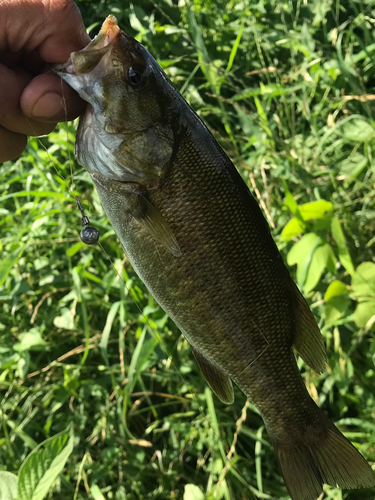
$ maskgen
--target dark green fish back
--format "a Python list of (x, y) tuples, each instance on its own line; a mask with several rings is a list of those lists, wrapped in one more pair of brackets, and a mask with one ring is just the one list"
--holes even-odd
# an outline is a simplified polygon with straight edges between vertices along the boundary
[(153, 278), (164, 281), (164, 287), (157, 286), (153, 291), (157, 297), (159, 289), (162, 294), (158, 299), (180, 326), (191, 343), (202, 352), (211, 357), (233, 377), (239, 374), (266, 349), (271, 339), (279, 338), (282, 344), (292, 346), (294, 335), (293, 304), (285, 281), (289, 276), (278, 251), (270, 235), (268, 226), (258, 206), (234, 167), (218, 147), (206, 130), (200, 129), (191, 137), (182, 137), (174, 164), (157, 189), (149, 192), (149, 200), (160, 211), (179, 243), (182, 256), (175, 260), (166, 254), (161, 265), (166, 265), (162, 278), (156, 271), (154, 276), (147, 276), (151, 290)]

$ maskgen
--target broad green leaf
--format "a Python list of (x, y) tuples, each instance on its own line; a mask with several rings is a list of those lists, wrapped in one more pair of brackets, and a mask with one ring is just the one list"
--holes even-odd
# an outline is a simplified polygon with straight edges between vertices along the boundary
[(54, 325), (58, 328), (61, 328), (69, 330), (73, 330), (75, 329), (74, 320), (74, 316), (72, 315), (72, 311), (69, 309), (65, 307), (61, 309), (61, 313), (63, 313), (59, 316), (56, 316), (53, 321)]
[(18, 476), (14, 474), (7, 471), (0, 471), (0, 500), (12, 500), (16, 499), (17, 495), (17, 490)]
[(63, 469), (74, 447), (74, 436), (71, 429), (62, 432), (44, 441), (31, 452), (23, 463), (19, 471), (18, 492), (18, 496), (17, 500), (42, 500), (46, 495)]
[(326, 301), (328, 301), (335, 297), (347, 294), (349, 293), (348, 290), (347, 286), (342, 282), (338, 280), (334, 280), (329, 286), (325, 294), (324, 299)]
[(326, 301), (325, 308), (325, 315), (326, 323), (333, 323), (346, 315), (348, 308), (350, 304), (349, 292), (347, 286), (339, 280), (334, 280), (329, 286), (325, 294), (324, 300)]
[(199, 487), (193, 484), (186, 484), (184, 489), (184, 493), (183, 500), (202, 500), (206, 499), (204, 494)]
[(287, 261), (290, 266), (297, 264), (297, 277), (298, 283), (302, 286), (305, 281), (305, 277), (302, 279), (304, 273), (306, 275), (310, 262), (314, 253), (316, 249), (322, 242), (321, 238), (317, 234), (313, 233), (308, 233), (303, 236), (298, 242), (293, 245), (287, 256)]
[(299, 210), (299, 207), (290, 192), (287, 183), (283, 180), (282, 180), (285, 192), (285, 199), (284, 203), (291, 211), (295, 217), (296, 218), (302, 223), (300, 224), (304, 224), (304, 220)]
[(333, 252), (332, 247), (327, 243), (326, 243), (317, 247), (312, 256), (310, 264), (307, 271), (306, 280), (302, 281), (303, 285), (304, 292), (307, 293), (314, 289), (319, 282), (321, 275), (326, 267), (330, 272), (334, 272), (336, 263), (336, 259)]
[(288, 186), (285, 181), (286, 180), (283, 180), (283, 184), (285, 192), (285, 199), (284, 203), (291, 211), (295, 216), (297, 212), (298, 212), (299, 208), (297, 203), (290, 192)]
[(301, 215), (305, 221), (313, 219), (324, 219), (333, 211), (333, 207), (332, 203), (322, 199), (312, 202), (303, 204), (298, 207)]
[(18, 352), (21, 352), (31, 350), (44, 350), (46, 342), (41, 336), (40, 331), (36, 328), (32, 328), (29, 332), (21, 333), (19, 336), (19, 342), (13, 345), (13, 349)]
[(292, 218), (285, 226), (281, 234), (281, 239), (284, 241), (289, 241), (305, 231), (306, 227), (304, 221), (308, 221), (312, 219), (326, 219), (333, 211), (333, 207), (332, 203), (322, 199), (312, 202), (298, 205), (293, 201), (292, 205), (289, 198), (286, 203), (294, 214), (298, 211), (299, 217)]
[(328, 300), (325, 305), (325, 317), (326, 323), (333, 323), (342, 318), (346, 316), (350, 303), (350, 299), (349, 295), (337, 295)]
[(353, 275), (352, 280), (352, 287), (355, 293), (361, 296), (366, 297), (370, 296), (375, 296), (375, 264), (371, 262), (364, 262), (358, 266)]
[(375, 300), (368, 301), (362, 302), (357, 305), (354, 314), (354, 319), (355, 323), (358, 327), (363, 328), (372, 320), (372, 325), (375, 325)]
[(343, 232), (339, 221), (337, 217), (333, 217), (331, 224), (332, 235), (338, 247), (338, 251), (339, 259), (344, 268), (348, 271), (351, 276), (354, 272), (354, 267), (346, 244), (345, 237)]
[(317, 242), (321, 241), (318, 235), (314, 233), (308, 233), (304, 236), (296, 243), (295, 243), (289, 252), (287, 258), (287, 262), (290, 266), (295, 264), (304, 263), (304, 262), (311, 251), (311, 248), (315, 246)]
[(301, 221), (295, 217), (293, 217), (286, 225), (283, 229), (280, 237), (282, 241), (290, 241), (294, 238), (303, 233), (306, 227), (306, 225)]
[(356, 118), (346, 122), (341, 128), (341, 131), (344, 138), (350, 141), (358, 141), (363, 142), (375, 138), (375, 128), (369, 123), (365, 120), (360, 118)]
[(3, 259), (0, 264), (0, 286), (4, 283), (10, 272), (15, 263), (16, 263), (21, 256), (24, 249), (24, 248), (23, 244), (21, 246), (12, 252)]

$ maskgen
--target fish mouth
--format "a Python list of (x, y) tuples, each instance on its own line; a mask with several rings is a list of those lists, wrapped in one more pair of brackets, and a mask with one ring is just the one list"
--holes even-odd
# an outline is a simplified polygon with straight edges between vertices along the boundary
[(98, 35), (83, 49), (79, 51), (72, 52), (67, 62), (63, 64), (57, 64), (52, 66), (54, 72), (62, 78), (66, 79), (67, 75), (83, 75), (91, 72), (113, 45), (121, 32), (116, 17), (111, 14), (105, 20)]
[(105, 20), (98, 35), (82, 50), (84, 51), (91, 50), (94, 46), (98, 49), (102, 48), (109, 45), (111, 43), (116, 39), (121, 30), (120, 29), (116, 18), (114, 15), (110, 14)]

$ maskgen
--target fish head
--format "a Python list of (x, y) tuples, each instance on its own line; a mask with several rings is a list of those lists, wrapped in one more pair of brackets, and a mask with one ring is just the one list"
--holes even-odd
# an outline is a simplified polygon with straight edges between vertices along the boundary
[(66, 64), (54, 66), (54, 71), (87, 101), (88, 105), (80, 121), (76, 144), (76, 153), (78, 160), (91, 173), (98, 173), (114, 180), (152, 185), (160, 180), (170, 164), (174, 146), (176, 127), (175, 121), (179, 115), (179, 96), (155, 60), (140, 43), (120, 29), (114, 16), (110, 14), (104, 23), (98, 35), (81, 51), (73, 52)]

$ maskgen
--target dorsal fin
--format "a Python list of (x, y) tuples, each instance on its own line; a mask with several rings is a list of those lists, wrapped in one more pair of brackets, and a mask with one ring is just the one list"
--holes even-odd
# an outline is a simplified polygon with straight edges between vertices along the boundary
[(320, 373), (324, 372), (327, 360), (324, 341), (319, 328), (313, 315), (306, 301), (302, 295), (294, 281), (290, 278), (291, 286), (291, 291), (293, 295), (296, 332), (293, 346), (301, 357), (315, 372)]
[(234, 394), (231, 379), (222, 370), (212, 363), (205, 357), (195, 348), (191, 347), (196, 360), (202, 372), (211, 388), (217, 396), (223, 403), (228, 404), (232, 404), (234, 401)]

